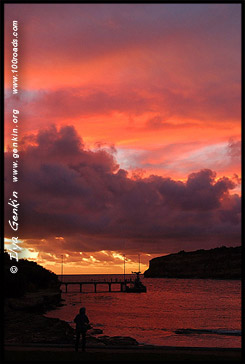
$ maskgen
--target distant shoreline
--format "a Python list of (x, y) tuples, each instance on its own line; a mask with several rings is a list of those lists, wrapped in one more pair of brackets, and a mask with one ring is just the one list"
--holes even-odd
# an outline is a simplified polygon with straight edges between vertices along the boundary
[[(214, 278), (208, 277), (210, 278), (200, 277), (167, 277), (169, 276), (160, 277), (156, 276), (152, 277), (145, 277), (143, 272), (140, 276), (141, 276), (141, 279), (161, 279), (186, 280), (201, 280), (220, 281), (241, 281), (242, 279), (241, 277), (237, 278), (220, 278), (212, 277)], [(123, 277), (125, 275), (123, 274), (64, 274), (63, 277), (82, 276), (86, 277), (91, 276), (98, 276), (102, 277), (109, 276), (119, 276)], [(126, 276), (133, 276), (133, 274), (126, 274)], [(57, 275), (59, 279), (60, 281), (61, 279), (61, 275)]]
[[(198, 280), (196, 279), (207, 280), (223, 280), (221, 281), (228, 280), (240, 280), (243, 278), (219, 278), (213, 277), (215, 278), (208, 277), (210, 278), (200, 277), (167, 277), (169, 276), (161, 277), (144, 277), (144, 273), (141, 274), (141, 275), (143, 279), (156, 279), (154, 278), (161, 279), (189, 279)], [(106, 276), (111, 275), (124, 276), (124, 274), (116, 274), (118, 273), (112, 274), (94, 274), (90, 273), (92, 274), (64, 274), (63, 277), (70, 276)], [(132, 275), (133, 277), (133, 274), (126, 274), (126, 276)], [(60, 280), (61, 275), (57, 274)]]

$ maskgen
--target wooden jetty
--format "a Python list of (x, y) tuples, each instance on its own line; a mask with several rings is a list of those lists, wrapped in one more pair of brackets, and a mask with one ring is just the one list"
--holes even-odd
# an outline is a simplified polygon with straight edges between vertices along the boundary
[[(64, 286), (65, 284), (65, 293), (69, 292), (68, 291), (68, 286), (71, 285), (79, 285), (80, 287), (80, 293), (84, 292), (83, 291), (82, 289), (83, 285), (93, 285), (94, 287), (94, 293), (98, 292), (97, 291), (97, 286), (100, 285), (108, 285), (108, 291), (105, 292), (126, 292), (126, 284), (128, 283), (132, 283), (132, 279), (129, 280), (121, 281), (114, 280), (116, 281), (73, 281), (61, 282), (61, 287), (62, 285)], [(112, 285), (118, 285), (120, 286), (120, 290), (118, 291), (112, 291)]]

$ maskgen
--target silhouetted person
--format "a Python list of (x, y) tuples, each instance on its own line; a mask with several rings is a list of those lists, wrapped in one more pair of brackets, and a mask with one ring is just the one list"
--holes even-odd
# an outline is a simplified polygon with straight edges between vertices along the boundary
[(79, 314), (75, 317), (74, 321), (76, 324), (76, 335), (75, 350), (78, 351), (80, 336), (81, 333), (82, 335), (82, 351), (85, 351), (86, 341), (86, 333), (89, 328), (89, 320), (86, 314), (85, 315), (86, 310), (85, 307), (82, 307), (79, 312)]

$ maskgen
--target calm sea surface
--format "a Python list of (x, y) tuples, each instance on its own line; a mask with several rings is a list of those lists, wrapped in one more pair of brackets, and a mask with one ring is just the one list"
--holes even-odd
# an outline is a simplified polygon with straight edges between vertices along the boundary
[[(134, 338), (140, 343), (169, 346), (218, 347), (241, 347), (241, 282), (237, 280), (225, 280), (142, 278), (142, 282), (147, 286), (147, 293), (128, 293), (114, 292), (108, 293), (108, 285), (98, 285), (97, 293), (93, 293), (94, 287), (90, 285), (83, 286), (83, 293), (79, 293), (79, 285), (68, 286), (68, 293), (64, 293), (64, 286), (62, 296), (65, 300), (65, 306), (49, 311), (46, 316), (59, 318), (68, 322), (74, 327), (73, 320), (81, 306), (85, 306), (90, 320), (94, 328), (99, 328), (103, 330), (103, 335), (116, 336), (130, 336)], [(67, 275), (63, 277), (63, 281), (98, 281), (123, 280), (123, 275)], [(121, 285), (112, 285), (112, 290), (119, 290)], [(127, 278), (133, 277), (127, 274)]]

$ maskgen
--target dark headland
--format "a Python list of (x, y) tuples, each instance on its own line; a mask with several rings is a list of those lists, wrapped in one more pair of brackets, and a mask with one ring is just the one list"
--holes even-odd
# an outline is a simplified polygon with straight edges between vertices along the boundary
[(154, 258), (149, 263), (149, 269), (144, 272), (144, 277), (149, 278), (193, 278), (216, 279), (241, 279), (241, 247), (228, 247), (223, 247), (206, 250), (203, 249), (189, 252), (181, 251), (177, 253)]

